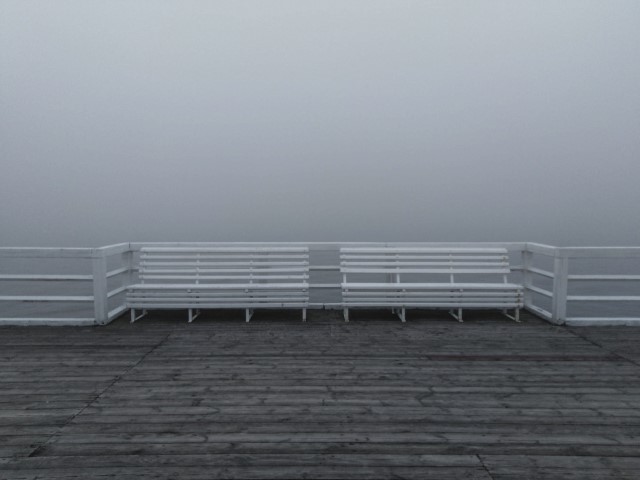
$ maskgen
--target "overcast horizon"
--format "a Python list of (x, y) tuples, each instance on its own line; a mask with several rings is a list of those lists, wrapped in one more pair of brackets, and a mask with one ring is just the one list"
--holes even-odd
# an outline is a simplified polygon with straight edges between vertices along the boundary
[(129, 241), (525, 241), (562, 245), (640, 245), (640, 3), (636, 1), (288, 1), (0, 1), (0, 246), (96, 246)]

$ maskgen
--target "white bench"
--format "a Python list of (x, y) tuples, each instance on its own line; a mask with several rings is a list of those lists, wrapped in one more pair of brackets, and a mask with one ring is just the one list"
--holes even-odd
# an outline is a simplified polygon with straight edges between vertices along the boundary
[[(127, 291), (127, 305), (131, 310), (131, 323), (142, 317), (148, 309), (188, 309), (189, 323), (198, 315), (200, 309), (245, 308), (246, 322), (250, 320), (255, 308), (301, 308), (304, 322), (309, 301), (309, 257), (308, 248), (296, 247), (229, 247), (199, 248), (187, 247), (163, 248), (142, 248), (140, 255), (139, 278), (140, 283), (130, 286)], [(140, 316), (136, 316), (136, 309), (144, 311)]]
[(506, 315), (509, 308), (515, 310), (514, 315), (509, 317), (519, 322), (519, 311), (523, 306), (523, 286), (506, 281), (510, 270), (507, 249), (494, 248), (404, 248), (383, 247), (379, 248), (340, 248), (342, 283), (342, 296), (345, 322), (349, 320), (349, 308), (359, 307), (378, 308), (390, 308), (405, 322), (407, 308), (449, 309), (454, 318), (462, 322), (462, 309), (501, 309)]

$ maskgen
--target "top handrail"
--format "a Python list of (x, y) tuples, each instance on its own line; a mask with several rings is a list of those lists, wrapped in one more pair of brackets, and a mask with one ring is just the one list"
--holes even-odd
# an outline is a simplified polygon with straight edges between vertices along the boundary
[(640, 258), (640, 247), (558, 247), (558, 256), (572, 258)]
[(86, 247), (0, 247), (0, 258), (96, 258), (135, 251), (139, 251), (141, 248), (158, 246), (167, 247), (180, 247), (186, 244), (195, 247), (215, 246), (220, 248), (225, 246), (232, 247), (262, 245), (266, 247), (311, 247), (315, 250), (332, 250), (342, 247), (355, 247), (362, 246), (376, 248), (397, 246), (407, 248), (426, 246), (434, 248), (505, 248), (509, 250), (519, 250), (553, 257), (572, 258), (585, 258), (589, 257), (606, 258), (640, 258), (640, 247), (635, 246), (559, 247), (533, 242), (339, 242), (334, 242), (126, 242), (94, 248)]
[(75, 248), (37, 247), (0, 247), (0, 258), (93, 258), (96, 249), (92, 248)]

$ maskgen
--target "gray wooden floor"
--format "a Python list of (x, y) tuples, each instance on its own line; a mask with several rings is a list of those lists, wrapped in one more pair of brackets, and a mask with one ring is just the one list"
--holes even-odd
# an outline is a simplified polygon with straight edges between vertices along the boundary
[(72, 478), (289, 479), (299, 478), (532, 479), (639, 479), (640, 471), (640, 328), (567, 328), (551, 326), (527, 314), (519, 325), (492, 313), (470, 313), (462, 325), (436, 312), (411, 312), (405, 326), (386, 313), (355, 312), (351, 324), (341, 322), (338, 312), (311, 311), (308, 323), (300, 324), (298, 312), (258, 312), (247, 326), (241, 312), (211, 312), (188, 325), (185, 312), (155, 315), (130, 326), (124, 318), (102, 328), (0, 328), (0, 479)]

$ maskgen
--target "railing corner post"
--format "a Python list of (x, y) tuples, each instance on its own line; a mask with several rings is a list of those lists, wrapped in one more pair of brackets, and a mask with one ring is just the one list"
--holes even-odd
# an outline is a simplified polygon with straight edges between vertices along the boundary
[(532, 267), (533, 259), (533, 254), (526, 245), (521, 252), (522, 256), (522, 263), (523, 267), (522, 272), (522, 281), (524, 293), (524, 306), (529, 308), (532, 304), (532, 293), (529, 287), (531, 286), (533, 281), (532, 276), (530, 269)]
[(126, 279), (127, 287), (131, 286), (134, 283), (135, 273), (134, 254), (136, 254), (129, 243), (129, 248), (126, 253), (126, 263), (128, 270)]
[(95, 249), (92, 258), (93, 293), (94, 315), (94, 322), (98, 325), (106, 325), (109, 321), (108, 296), (107, 273), (107, 259), (105, 253), (99, 249)]
[(559, 248), (554, 259), (554, 272), (553, 291), (551, 317), (551, 321), (557, 324), (561, 324), (565, 323), (567, 315), (568, 278), (569, 257)]

